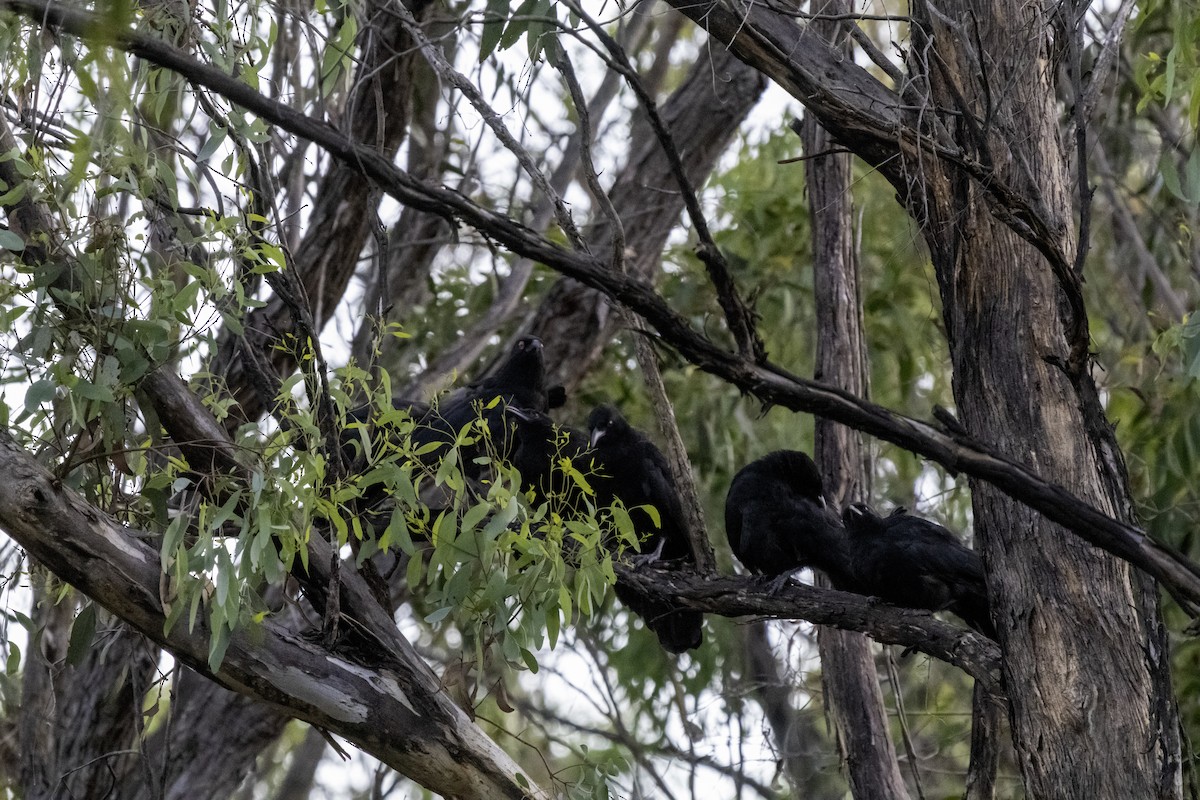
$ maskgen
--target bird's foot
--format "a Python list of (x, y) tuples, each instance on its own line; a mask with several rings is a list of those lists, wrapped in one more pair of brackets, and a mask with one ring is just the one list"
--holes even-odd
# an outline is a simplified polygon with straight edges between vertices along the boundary
[(794, 572), (788, 571), (769, 579), (766, 583), (767, 590), (770, 595), (775, 596), (781, 594), (793, 578)]
[(660, 560), (665, 543), (665, 540), (660, 540), (655, 549), (649, 553), (630, 556), (628, 560), (631, 566), (635, 569)]

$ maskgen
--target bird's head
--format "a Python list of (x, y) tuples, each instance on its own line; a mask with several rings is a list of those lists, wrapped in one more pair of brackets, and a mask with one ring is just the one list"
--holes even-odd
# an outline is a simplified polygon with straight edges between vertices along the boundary
[(771, 469), (772, 473), (788, 484), (790, 488), (801, 496), (810, 498), (822, 506), (826, 505), (823, 483), (819, 469), (811, 457), (802, 451), (792, 450), (780, 450), (769, 454), (761, 460)]
[(518, 404), (526, 405), (541, 410), (545, 410), (546, 402), (543, 345), (539, 338), (532, 336), (522, 336), (515, 342), (508, 356), (495, 372), (481, 384), (488, 389), (499, 389), (507, 393), (515, 393)]
[(544, 346), (542, 341), (534, 336), (521, 336), (514, 344), (509, 357), (508, 362), (526, 369), (535, 369), (540, 373), (543, 368), (544, 360)]
[(615, 407), (608, 405), (602, 405), (594, 409), (589, 416), (587, 423), (590, 435), (590, 446), (595, 448), (601, 440), (608, 436), (619, 436), (629, 431), (629, 424)]

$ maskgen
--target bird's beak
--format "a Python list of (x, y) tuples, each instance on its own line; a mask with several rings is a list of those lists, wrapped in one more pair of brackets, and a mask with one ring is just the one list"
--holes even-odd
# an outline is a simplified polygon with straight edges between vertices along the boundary
[(592, 431), (590, 439), (590, 447), (595, 448), (600, 440), (605, 435), (606, 431), (602, 428), (598, 428)]

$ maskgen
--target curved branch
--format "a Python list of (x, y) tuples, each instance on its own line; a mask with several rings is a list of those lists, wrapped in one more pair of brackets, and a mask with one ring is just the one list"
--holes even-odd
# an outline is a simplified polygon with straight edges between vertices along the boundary
[(681, 602), (687, 607), (728, 617), (749, 616), (762, 618), (797, 619), (867, 634), (881, 643), (899, 645), (925, 653), (962, 669), (973, 677), (988, 694), (998, 698), (1004, 695), (1000, 680), (1000, 650), (996, 643), (979, 634), (937, 619), (930, 612), (891, 606), (871, 597), (790, 582), (778, 593), (772, 593), (768, 581), (761, 578), (733, 576), (704, 576), (688, 571), (649, 566), (634, 568), (622, 563), (613, 563), (618, 580), (648, 595)]
[(635, 95), (663, 151), (678, 186), (688, 216), (699, 241), (697, 253), (707, 269), (730, 330), (741, 354), (761, 361), (766, 359), (765, 347), (755, 328), (753, 312), (738, 294), (728, 263), (713, 239), (695, 190), (690, 181), (674, 137), (668, 128), (623, 48), (574, 0), (564, 0), (565, 5), (587, 25), (609, 53), (609, 65), (623, 76)]
[(207, 665), (210, 633), (201, 614), (193, 630), (181, 623), (164, 632), (165, 611), (159, 596), (160, 556), (147, 542), (154, 535), (123, 527), (61, 485), (5, 432), (0, 430), (0, 473), (8, 476), (0, 485), (0, 522), (16, 542), (55, 573), (203, 675), (232, 690), (342, 736), (390, 766), (440, 794), (468, 798), (520, 798), (545, 796), (522, 775), (516, 764), (477, 728), (439, 687), (433, 674), (423, 663), (407, 660), (407, 654), (383, 648), (368, 654), (374, 663), (365, 665), (347, 655), (331, 650), (271, 620), (234, 631), (223, 664), (215, 672)]

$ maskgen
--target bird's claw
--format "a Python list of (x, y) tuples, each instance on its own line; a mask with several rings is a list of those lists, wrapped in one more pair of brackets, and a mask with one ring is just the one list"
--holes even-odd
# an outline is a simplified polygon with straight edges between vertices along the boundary
[(661, 556), (665, 545), (665, 540), (660, 540), (655, 549), (649, 553), (630, 556), (628, 560), (629, 564), (635, 569), (661, 560)]
[(766, 585), (768, 593), (773, 596), (780, 595), (791, 581), (794, 573), (791, 571), (787, 571), (768, 580)]

